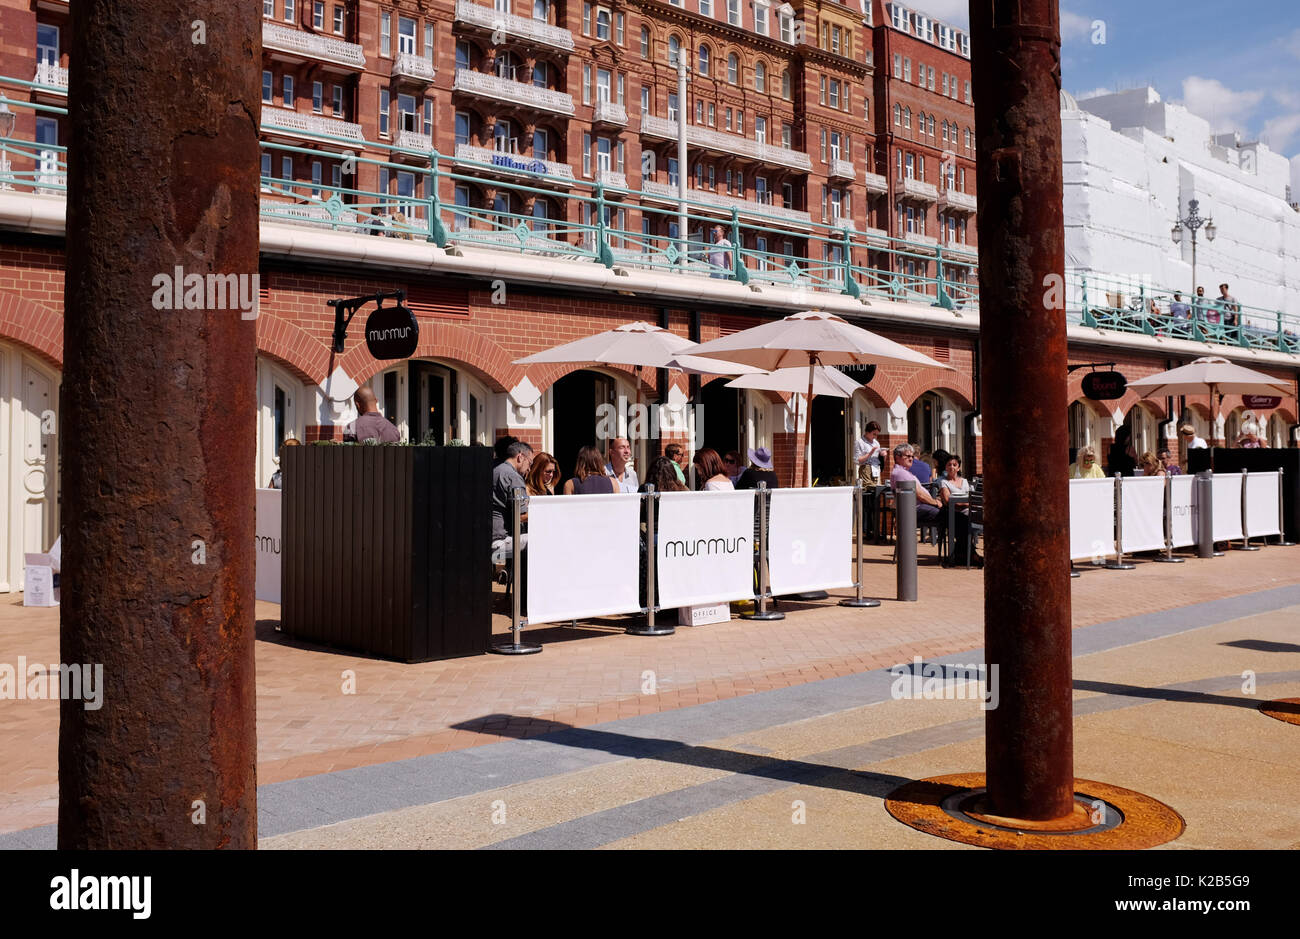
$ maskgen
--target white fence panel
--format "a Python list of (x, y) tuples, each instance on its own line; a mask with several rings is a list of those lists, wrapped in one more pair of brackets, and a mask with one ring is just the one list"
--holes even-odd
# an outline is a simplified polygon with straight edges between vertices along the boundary
[(1172, 513), (1171, 538), (1173, 547), (1185, 547), (1197, 544), (1196, 501), (1195, 476), (1179, 475), (1171, 478), (1171, 507)]
[(282, 533), (281, 528), (282, 490), (258, 488), (255, 495), (255, 541), (256, 553), (255, 576), (255, 595), (258, 600), (281, 603), (282, 589)]
[(666, 608), (690, 606), (750, 598), (754, 596), (754, 528), (755, 490), (712, 492), (668, 492), (659, 497), (657, 518), (656, 570), (660, 605)]
[(1242, 476), (1239, 472), (1214, 475), (1212, 486), (1212, 506), (1213, 510), (1212, 537), (1217, 542), (1236, 540), (1243, 537), (1241, 513)]
[(1165, 548), (1164, 521), (1165, 477), (1124, 477), (1121, 482), (1121, 548), (1128, 553)]
[(1070, 479), (1070, 561), (1083, 559), (1102, 558), (1116, 554), (1114, 525), (1115, 511), (1114, 495), (1115, 485), (1113, 479)]
[(1245, 521), (1246, 532), (1251, 538), (1282, 534), (1279, 527), (1280, 514), (1278, 501), (1280, 496), (1280, 489), (1277, 472), (1257, 472), (1247, 474), (1246, 485), (1247, 507), (1247, 517)]
[(640, 611), (640, 509), (642, 497), (636, 494), (536, 497), (529, 499), (526, 560), (527, 566), (527, 618), (529, 625)]
[(776, 596), (852, 586), (853, 537), (853, 489), (849, 487), (778, 489), (770, 492), (768, 558), (770, 589)]

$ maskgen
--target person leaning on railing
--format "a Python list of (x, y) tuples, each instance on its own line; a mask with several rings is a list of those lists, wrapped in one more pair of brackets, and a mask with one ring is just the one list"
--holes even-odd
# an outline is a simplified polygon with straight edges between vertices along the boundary
[(1072, 479), (1104, 478), (1105, 474), (1097, 462), (1096, 452), (1093, 447), (1089, 446), (1079, 449), (1075, 463), (1070, 465), (1068, 476)]

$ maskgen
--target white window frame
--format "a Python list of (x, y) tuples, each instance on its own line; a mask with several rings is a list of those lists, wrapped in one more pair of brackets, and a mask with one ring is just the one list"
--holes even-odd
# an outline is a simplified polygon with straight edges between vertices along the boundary
[(737, 26), (742, 25), (743, 19), (740, 0), (727, 0), (727, 20), (730, 25)]
[(320, 30), (324, 30), (324, 4), (323, 0), (313, 0), (313, 19), (312, 24), (314, 29)]
[(380, 55), (383, 57), (391, 57), (391, 12), (387, 11), (381, 11), (380, 16)]

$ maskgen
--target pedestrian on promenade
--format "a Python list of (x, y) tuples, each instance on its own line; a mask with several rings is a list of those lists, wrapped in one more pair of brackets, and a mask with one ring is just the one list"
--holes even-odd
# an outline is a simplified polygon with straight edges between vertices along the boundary
[(1190, 309), (1187, 303), (1182, 300), (1180, 291), (1175, 291), (1170, 306), (1170, 315), (1173, 320), (1184, 321), (1188, 319), (1190, 315)]
[(710, 277), (720, 279), (729, 279), (731, 269), (731, 243), (725, 238), (721, 225), (715, 225), (712, 230), (713, 243), (708, 253), (708, 259), (710, 266), (715, 269), (710, 273)]

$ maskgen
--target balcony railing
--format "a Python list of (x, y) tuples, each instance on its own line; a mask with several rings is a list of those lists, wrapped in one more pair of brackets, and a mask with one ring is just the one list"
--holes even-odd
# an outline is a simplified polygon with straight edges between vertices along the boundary
[(903, 185), (903, 192), (905, 196), (929, 202), (936, 202), (938, 198), (938, 190), (936, 186), (916, 179), (904, 177), (901, 181)]
[[(799, 170), (810, 171), (812, 167), (810, 158), (806, 153), (766, 144), (735, 135), (693, 125), (687, 125), (687, 139), (689, 144), (722, 153), (744, 156), (763, 162), (780, 165)], [(641, 131), (643, 135), (673, 140), (677, 139), (677, 121), (646, 114), (641, 117)]]
[(943, 201), (951, 208), (972, 213), (977, 212), (977, 196), (952, 189), (948, 189), (943, 192)]
[(885, 176), (874, 173), (864, 172), (863, 177), (864, 185), (867, 191), (872, 192), (884, 193), (888, 191), (888, 182)]
[(935, 237), (914, 232), (905, 232), (903, 236), (904, 240), (912, 244), (922, 245), (933, 248), (939, 244), (939, 240)]
[(962, 255), (968, 257), (978, 257), (978, 250), (977, 246), (955, 241), (945, 240), (943, 244), (943, 251), (947, 254), (953, 254)]
[(608, 169), (598, 169), (596, 175), (596, 181), (600, 184), (604, 186), (625, 190), (629, 187), (625, 173)]
[(66, 95), (68, 84), (68, 69), (49, 62), (38, 62), (35, 73), (34, 82), (42, 85), (53, 86)]
[(394, 145), (401, 149), (431, 152), (433, 148), (432, 135), (409, 130), (402, 130), (398, 134)]
[(626, 126), (628, 118), (625, 106), (603, 99), (597, 101), (594, 107), (593, 120), (596, 123)]
[(362, 45), (300, 30), (265, 20), (262, 25), (263, 49), (283, 52), (357, 69), (365, 69), (365, 59)]
[(498, 151), (493, 149), (461, 143), (456, 145), (455, 158), (459, 160), (489, 164), (496, 170), (512, 173), (553, 176), (571, 182), (574, 178), (573, 170), (568, 164)]
[(453, 90), (467, 93), (569, 116), (574, 115), (574, 105), (571, 95), (506, 78), (462, 68), (456, 71)]
[(834, 158), (830, 160), (830, 171), (829, 175), (834, 178), (856, 179), (855, 167), (851, 160)]
[[(741, 215), (773, 218), (805, 225), (812, 223), (809, 213), (740, 198), (698, 190), (692, 188), (687, 190), (688, 201), (708, 206), (716, 206), (727, 210), (736, 209)], [(651, 181), (644, 181), (642, 187), (642, 192), (647, 195), (674, 200), (677, 198), (677, 186)]]
[(399, 52), (394, 60), (392, 68), (392, 76), (410, 78), (425, 82), (433, 82), (436, 73), (433, 64), (429, 59), (409, 52)]
[(366, 143), (360, 124), (290, 110), (264, 106), (262, 111), (261, 126), (270, 131), (311, 138), (315, 136), (326, 136), (342, 138), (360, 144)]
[(466, 23), (494, 31), (502, 30), (508, 35), (543, 44), (566, 51), (572, 51), (574, 47), (572, 33), (568, 30), (538, 20), (500, 12), (491, 7), (478, 5), (469, 0), (458, 0), (455, 12), (455, 22)]
[(866, 236), (869, 247), (889, 247), (891, 240), (887, 230), (871, 227), (867, 227), (861, 231)]

